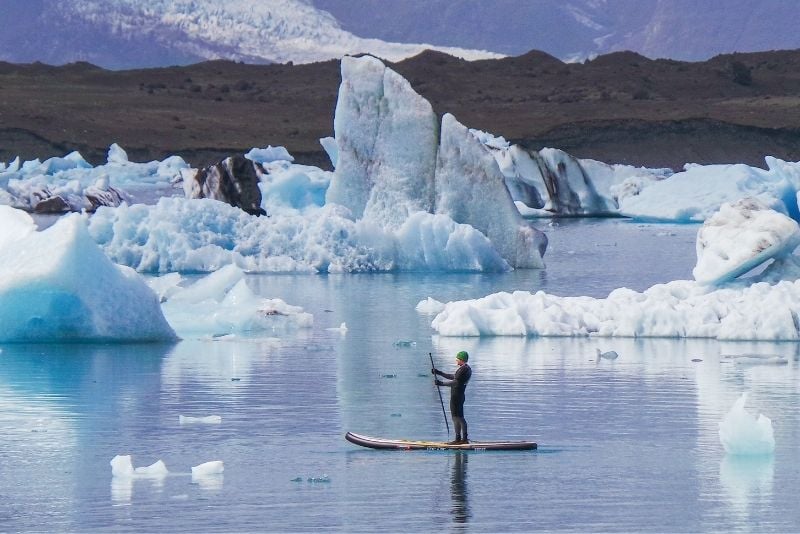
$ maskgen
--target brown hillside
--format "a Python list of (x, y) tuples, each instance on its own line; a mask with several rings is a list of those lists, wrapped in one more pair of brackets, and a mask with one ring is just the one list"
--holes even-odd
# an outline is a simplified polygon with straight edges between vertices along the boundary
[[(430, 51), (393, 65), (440, 113), (451, 112), (465, 124), (535, 148), (555, 146), (580, 157), (589, 157), (612, 163), (678, 167), (687, 162), (707, 163), (738, 162), (761, 165), (766, 154), (794, 161), (800, 160), (800, 50), (718, 56), (700, 63), (648, 59), (630, 52), (609, 54), (583, 64), (567, 64), (536, 50), (520, 57), (471, 62)], [(118, 142), (134, 161), (147, 161), (178, 153), (197, 166), (255, 146), (285, 145), (300, 162), (330, 166), (317, 140), (331, 134), (339, 79), (339, 62), (332, 61), (308, 65), (248, 65), (220, 60), (181, 67), (110, 72), (84, 63), (55, 67), (40, 64), (16, 65), (0, 62), (0, 160), (43, 158), (78, 150), (93, 163), (104, 162), (108, 145)]]

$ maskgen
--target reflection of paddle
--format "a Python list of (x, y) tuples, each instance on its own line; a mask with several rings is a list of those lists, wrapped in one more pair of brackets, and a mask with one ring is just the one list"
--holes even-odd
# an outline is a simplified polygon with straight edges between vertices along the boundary
[[(447, 418), (446, 412), (444, 406), (441, 391), (438, 385), (436, 385), (439, 396), (443, 414), (447, 429), (448, 437), (449, 439), (449, 424)], [(429, 351), (429, 355), (431, 363), (432, 369), (436, 369), (432, 358), (432, 355)], [(433, 379), (436, 380), (435, 374)]]

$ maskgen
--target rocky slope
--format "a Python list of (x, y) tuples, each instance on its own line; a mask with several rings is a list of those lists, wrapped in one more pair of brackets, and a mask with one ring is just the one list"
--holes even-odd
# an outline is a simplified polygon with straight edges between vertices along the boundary
[[(707, 163), (736, 162), (762, 165), (765, 154), (800, 161), (800, 50), (719, 56), (697, 63), (649, 59), (627, 52), (604, 55), (584, 64), (566, 64), (540, 51), (498, 60), (469, 62), (431, 51), (392, 65), (431, 104), (438, 116), (450, 111), (465, 125), (488, 131), (533, 148), (559, 147), (575, 155), (615, 163), (677, 168), (687, 162)], [(340, 78), (338, 61), (296, 65), (259, 65), (214, 61), (182, 67), (119, 71), (108, 71), (83, 63), (54, 67), (41, 64), (0, 64), (0, 160), (42, 158), (78, 150), (90, 161), (104, 161), (107, 147), (115, 141), (125, 148), (132, 160), (149, 160), (179, 153), (194, 165), (204, 165), (255, 146), (284, 145), (302, 162), (330, 165), (317, 139), (333, 134), (333, 114)]]

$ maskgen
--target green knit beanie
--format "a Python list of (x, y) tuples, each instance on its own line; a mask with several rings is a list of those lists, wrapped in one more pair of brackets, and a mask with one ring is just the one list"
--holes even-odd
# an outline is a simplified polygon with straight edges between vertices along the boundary
[(456, 358), (457, 359), (462, 361), (467, 362), (469, 357), (468, 353), (465, 351), (461, 351), (457, 353)]

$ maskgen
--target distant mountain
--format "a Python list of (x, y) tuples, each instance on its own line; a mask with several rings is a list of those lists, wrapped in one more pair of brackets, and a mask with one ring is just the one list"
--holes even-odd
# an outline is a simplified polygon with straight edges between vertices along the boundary
[[(226, 59), (251, 63), (306, 63), (340, 57), (345, 54), (368, 52), (393, 61), (412, 56), (434, 45), (389, 43), (376, 39), (364, 39), (342, 29), (332, 16), (302, 0), (0, 0), (0, 60), (17, 63), (39, 61), (55, 65), (82, 60), (107, 68), (135, 68), (186, 64), (211, 59)], [(493, 57), (498, 55), (478, 51), (445, 47), (437, 47), (443, 51), (469, 59)]]
[(482, 50), (514, 56), (538, 49), (565, 61), (580, 60), (615, 51), (632, 50), (647, 57), (699, 61), (724, 53), (800, 48), (800, 33), (795, 30), (799, 2), (790, 0), (335, 0), (0, 0), (0, 60), (15, 62), (40, 61), (57, 65), (81, 60), (111, 69), (182, 65), (210, 59), (226, 59), (251, 63), (309, 63), (367, 51), (392, 62), (417, 54), (425, 48), (433, 48), (469, 59), (496, 57)]
[(799, 2), (781, 0), (460, 0), (312, 0), (315, 6), (332, 14), (344, 28), (360, 36), (403, 42), (428, 42), (439, 45), (479, 48), (516, 56), (534, 49), (544, 51), (563, 60), (579, 59), (616, 51), (631, 50), (651, 58), (667, 58), (691, 61), (704, 60), (722, 53), (759, 51), (800, 48), (800, 33), (796, 30)]

